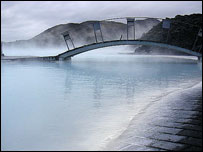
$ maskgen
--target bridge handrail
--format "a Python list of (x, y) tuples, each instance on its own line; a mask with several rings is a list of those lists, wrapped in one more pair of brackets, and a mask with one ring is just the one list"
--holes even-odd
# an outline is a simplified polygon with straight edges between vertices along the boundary
[[(93, 21), (91, 22), (97, 21), (102, 22), (103, 21), (107, 21), (121, 19), (133, 18), (137, 18), (150, 19), (162, 19), (164, 18), (160, 18), (148, 17), (121, 17), (119, 18), (111, 18), (100, 20), (87, 20), (89, 21)], [(62, 34), (65, 32), (71, 32), (75, 30), (79, 29), (79, 27), (71, 30), (67, 30), (61, 33)], [(74, 23), (72, 24), (77, 24), (79, 25), (84, 22), (80, 22), (82, 23)], [(125, 23), (121, 23), (124, 24), (125, 26)], [(122, 22), (117, 22), (120, 23)]]
[[(60, 56), (68, 52), (74, 51), (74, 50), (90, 46), (93, 46), (88, 49), (94, 48), (93, 44), (94, 45), (102, 43), (103, 44), (108, 43), (110, 43), (105, 46), (104, 44), (103, 47), (110, 46), (111, 46), (110, 42), (117, 42), (113, 44), (116, 45), (151, 45), (156, 46), (167, 47), (171, 49), (176, 49), (183, 52), (193, 55), (200, 56), (200, 53), (193, 51), (193, 46), (192, 50), (169, 44), (166, 44), (166, 42), (153, 41), (147, 40), (136, 39), (135, 34), (135, 19), (141, 18), (144, 19), (161, 19), (162, 21), (158, 24), (162, 23), (163, 23), (163, 24), (162, 28), (167, 29), (168, 29), (167, 40), (166, 40), (168, 43), (169, 32), (171, 27), (170, 26), (176, 23), (186, 24), (194, 27), (198, 27), (198, 33), (196, 37), (195, 43), (193, 43), (193, 44), (194, 47), (198, 39), (199, 34), (201, 38), (200, 31), (201, 26), (200, 28), (198, 25), (194, 25), (189, 23), (177, 21), (173, 18), (166, 18), (165, 22), (162, 20), (165, 20), (165, 19), (161, 18), (147, 17), (117, 17), (119, 18), (114, 18), (106, 19), (98, 21), (90, 21), (90, 24), (85, 24), (85, 26), (89, 26), (92, 22), (92, 28), (90, 25), (90, 27), (94, 33), (95, 37), (96, 43), (94, 42), (80, 46), (75, 48), (75, 46), (71, 37), (71, 33), (68, 32), (74, 31), (82, 27), (75, 28), (71, 30), (66, 31), (67, 35), (64, 35), (64, 31), (62, 34), (63, 35), (69, 51), (66, 51), (58, 55), (59, 56)], [(124, 25), (127, 25), (127, 38), (124, 39), (119, 41), (120, 40), (104, 40), (103, 37), (102, 31), (99, 23), (98, 22), (115, 20), (119, 20), (117, 19), (126, 19), (127, 23), (128, 24), (126, 24), (122, 22), (114, 22), (116, 23), (120, 23)], [(129, 37), (128, 36), (129, 26), (133, 26), (134, 32), (133, 30), (134, 36), (134, 40), (132, 41), (138, 41), (133, 43), (128, 39)], [(103, 42), (98, 42), (97, 39), (96, 30), (100, 30), (102, 41)], [(67, 40), (68, 40), (70, 39), (74, 48), (74, 49), (69, 50), (69, 47), (66, 41)], [(169, 21), (167, 21), (167, 20), (171, 20)], [(98, 46), (101, 47), (101, 46), (102, 45)], [(82, 24), (77, 24), (80, 25)], [(126, 43), (121, 43), (124, 42)], [(146, 43), (149, 42), (151, 43)]]
[(132, 18), (137, 19), (135, 18), (141, 19), (139, 18), (146, 19), (156, 19), (163, 20), (163, 18), (147, 17), (121, 17), (117, 18), (110, 18), (102, 20), (101, 21), (115, 20), (122, 19)]
[[(95, 20), (96, 21), (100, 21), (100, 22), (104, 21), (108, 21), (122, 19), (133, 18), (137, 19), (135, 18), (149, 19), (154, 19), (165, 20), (163, 18), (159, 18), (158, 16), (158, 18), (154, 17), (119, 17), (117, 18), (111, 18), (100, 20)], [(201, 26), (191, 24), (184, 22), (180, 22), (172, 20), (171, 24), (176, 23), (180, 23), (189, 25), (194, 27), (198, 27), (198, 31), (200, 27), (201, 29)], [(64, 31), (67, 32), (71, 33), (71, 32), (76, 30), (80, 28), (79, 27), (77, 28), (73, 28), (75, 29)], [(82, 23), (73, 23), (76, 24), (80, 25)], [(92, 20), (93, 23), (95, 21), (93, 20)], [(125, 23), (121, 23), (124, 24), (125, 26)], [(62, 34), (65, 32), (60, 33)], [(169, 19), (171, 18), (166, 18)], [(117, 22), (120, 23), (122, 22)]]

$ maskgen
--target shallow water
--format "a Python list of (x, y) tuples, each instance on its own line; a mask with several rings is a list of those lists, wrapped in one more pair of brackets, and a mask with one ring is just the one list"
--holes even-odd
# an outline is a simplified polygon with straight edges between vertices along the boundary
[(196, 61), (178, 58), (158, 56), (147, 56), (125, 55), (112, 54), (104, 55), (98, 54), (91, 54), (75, 56), (70, 62), (38, 62), (2, 61), (1, 69), (1, 87), (2, 99), (1, 126), (2, 132), (1, 137), (1, 141), (2, 150), (98, 150), (104, 147), (110, 141), (115, 138), (126, 128), (133, 116), (153, 100), (156, 100), (170, 92), (193, 86), (203, 80), (202, 77), (201, 65), (197, 64)]

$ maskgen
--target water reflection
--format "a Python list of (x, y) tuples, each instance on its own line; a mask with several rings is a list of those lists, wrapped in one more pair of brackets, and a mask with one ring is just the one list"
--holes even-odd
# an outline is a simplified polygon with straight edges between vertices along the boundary
[[(167, 88), (173, 85), (181, 80), (184, 80), (186, 76), (190, 78), (195, 78), (198, 73), (199, 77), (201, 69), (198, 69), (198, 66), (196, 66), (196, 63), (176, 63), (172, 62), (154, 63), (153, 64), (149, 63), (138, 62), (135, 66), (127, 66), (126, 68), (126, 63), (115, 62), (110, 64), (103, 63), (99, 63), (99, 67), (97, 62), (93, 63), (94, 62), (79, 63), (70, 61), (70, 62), (66, 63), (57, 62), (51, 65), (54, 67), (63, 70), (66, 74), (65, 80), (64, 95), (67, 99), (71, 93), (72, 86), (77, 84), (73, 83), (74, 78), (79, 77), (80, 79), (79, 81), (92, 89), (92, 95), (93, 103), (96, 108), (102, 106), (100, 101), (102, 95), (107, 95), (108, 93), (105, 88), (111, 87), (112, 88), (111, 92), (115, 90), (119, 91), (119, 93), (111, 93), (116, 95), (123, 96), (129, 104), (134, 101), (129, 99), (134, 99), (136, 94), (139, 94), (148, 88), (154, 89), (155, 86), (158, 91), (161, 88)], [(169, 83), (170, 81), (174, 81), (170, 84)], [(112, 96), (109, 94), (110, 98)]]
[(2, 144), (3, 150), (80, 150), (85, 149), (90, 150), (94, 150), (103, 143), (105, 138), (117, 132), (123, 124), (127, 124), (128, 118), (138, 112), (140, 108), (147, 104), (145, 99), (156, 97), (172, 90), (188, 87), (202, 80), (202, 72), (198, 65), (194, 63), (181, 62), (173, 59), (167, 61), (163, 59), (160, 61), (143, 57), (125, 56), (119, 59), (89, 60), (73, 60), (69, 62), (2, 62), (2, 69), (1, 74), (2, 86)]

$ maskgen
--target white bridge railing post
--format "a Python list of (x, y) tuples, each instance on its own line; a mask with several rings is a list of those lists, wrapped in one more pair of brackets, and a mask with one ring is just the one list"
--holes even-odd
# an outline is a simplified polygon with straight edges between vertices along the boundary
[(128, 35), (129, 31), (129, 27), (133, 27), (133, 36), (135, 41), (135, 18), (127, 18), (127, 40), (129, 40), (129, 33)]
[(75, 50), (75, 46), (71, 37), (70, 36), (69, 32), (68, 31), (63, 33), (62, 34), (64, 39), (67, 47), (69, 51), (70, 49), (67, 42), (68, 40), (71, 41), (73, 47)]
[(93, 27), (95, 38), (96, 43), (98, 43), (97, 34), (96, 36), (96, 31), (98, 31), (99, 29), (101, 36), (102, 42), (104, 42), (104, 41), (101, 28), (100, 21), (97, 21), (93, 23)]

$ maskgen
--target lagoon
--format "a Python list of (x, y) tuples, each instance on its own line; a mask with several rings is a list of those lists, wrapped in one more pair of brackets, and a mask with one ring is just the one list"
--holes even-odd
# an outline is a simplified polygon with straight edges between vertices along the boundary
[(2, 132), (1, 137), (1, 141), (2, 150), (99, 150), (105, 147), (111, 141), (120, 135), (127, 127), (133, 117), (155, 100), (159, 100), (160, 97), (179, 90), (191, 87), (202, 81), (202, 65), (189, 57), (138, 55), (127, 55), (115, 53), (102, 55), (101, 53), (95, 54), (88, 53), (79, 55), (66, 62), (57, 61), (53, 62), (29, 61), (1, 61), (1, 95), (2, 93), (1, 101), (1, 126)]

